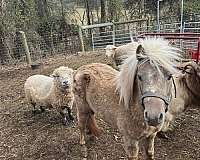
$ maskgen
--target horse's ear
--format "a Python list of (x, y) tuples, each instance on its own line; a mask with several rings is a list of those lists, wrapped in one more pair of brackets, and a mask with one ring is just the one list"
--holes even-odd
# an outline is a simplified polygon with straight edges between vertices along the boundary
[(136, 57), (138, 61), (139, 59), (139, 61), (143, 59), (140, 55), (144, 54), (145, 50), (144, 52), (144, 49), (141, 44), (137, 47), (136, 52)]
[(144, 49), (142, 45), (141, 44), (137, 47), (136, 52), (136, 54), (143, 54), (144, 53)]

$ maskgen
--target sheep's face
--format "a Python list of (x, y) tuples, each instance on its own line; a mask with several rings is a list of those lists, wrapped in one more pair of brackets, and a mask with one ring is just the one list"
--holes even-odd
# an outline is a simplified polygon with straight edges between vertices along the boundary
[(117, 47), (113, 45), (107, 45), (105, 49), (106, 51), (106, 53), (105, 53), (107, 57), (114, 57), (115, 51), (115, 50)]
[(54, 79), (54, 80), (59, 87), (63, 89), (68, 89), (72, 87), (73, 79), (73, 70), (71, 68), (65, 67), (61, 66), (63, 67), (60, 67), (55, 70), (54, 71), (52, 75), (52, 76)]

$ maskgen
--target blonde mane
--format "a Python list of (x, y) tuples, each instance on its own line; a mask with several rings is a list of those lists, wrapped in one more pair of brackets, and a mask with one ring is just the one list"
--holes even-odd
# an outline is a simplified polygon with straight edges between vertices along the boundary
[[(151, 61), (150, 62), (154, 64), (158, 70), (159, 72), (159, 67), (161, 66), (171, 73), (172, 74), (174, 74), (178, 72), (178, 71), (175, 67), (180, 60), (181, 62), (181, 51), (177, 48), (171, 46), (168, 41), (161, 38), (147, 38), (143, 40), (141, 40), (137, 45), (141, 44), (144, 49), (144, 54), (137, 55), (144, 58), (148, 57), (147, 58)], [(128, 58), (126, 59), (122, 65), (121, 65), (119, 74), (117, 75), (116, 80), (117, 90), (119, 91), (120, 95), (120, 103), (123, 102), (126, 108), (127, 107), (128, 107), (132, 96), (133, 94), (133, 90), (135, 75), (137, 71), (137, 67), (138, 61), (136, 55), (136, 50), (135, 53), (127, 55)]]

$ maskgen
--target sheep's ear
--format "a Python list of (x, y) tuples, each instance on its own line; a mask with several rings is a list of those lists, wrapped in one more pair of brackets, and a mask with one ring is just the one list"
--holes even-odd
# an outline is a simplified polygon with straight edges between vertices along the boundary
[(51, 74), (50, 77), (53, 78), (54, 78), (54, 74)]
[(116, 50), (118, 48), (115, 46), (113, 46), (112, 50)]
[(197, 69), (196, 64), (195, 66), (192, 62), (191, 64), (188, 64), (184, 67), (183, 72), (184, 72), (192, 74), (197, 74)]
[(78, 70), (73, 70), (73, 76), (77, 71)]
[(59, 76), (57, 75), (53, 73), (53, 74), (50, 75), (50, 77), (55, 78)]

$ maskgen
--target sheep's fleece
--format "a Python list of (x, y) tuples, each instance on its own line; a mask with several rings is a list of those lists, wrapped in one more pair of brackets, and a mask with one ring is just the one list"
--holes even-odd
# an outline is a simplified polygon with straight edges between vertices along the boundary
[(73, 79), (73, 70), (67, 67), (62, 66), (54, 70), (52, 77), (45, 76), (43, 75), (34, 75), (28, 78), (26, 81), (24, 86), (25, 92), (26, 97), (28, 102), (32, 104), (35, 109), (35, 105), (38, 105), (44, 107), (56, 107), (57, 110), (64, 116), (64, 120), (66, 120), (66, 115), (68, 111), (68, 113), (70, 118), (73, 119), (72, 114), (71, 116), (71, 111), (74, 99), (74, 96), (72, 91)]

